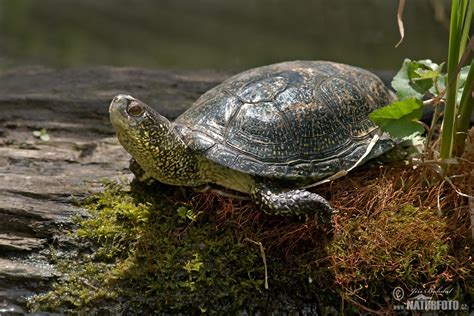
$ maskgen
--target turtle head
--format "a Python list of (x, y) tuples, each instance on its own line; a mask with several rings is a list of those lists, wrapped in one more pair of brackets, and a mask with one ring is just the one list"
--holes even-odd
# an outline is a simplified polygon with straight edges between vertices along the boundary
[(110, 119), (119, 140), (122, 145), (132, 156), (138, 163), (143, 170), (150, 176), (162, 182), (172, 184), (181, 184), (180, 175), (190, 171), (185, 170), (191, 159), (190, 151), (177, 133), (173, 130), (169, 121), (145, 103), (128, 95), (117, 95), (112, 101), (109, 108)]
[(112, 101), (109, 108), (110, 120), (117, 134), (119, 140), (123, 147), (138, 161), (142, 160), (158, 148), (152, 148), (160, 145), (160, 141), (164, 135), (168, 134), (170, 127), (170, 122), (164, 117), (159, 114), (149, 106), (143, 102), (131, 96), (122, 94), (116, 96)]
[(169, 128), (170, 123), (166, 118), (162, 116), (145, 103), (129, 95), (121, 94), (116, 96), (115, 96), (110, 105), (109, 109), (110, 119), (113, 126), (116, 131), (119, 132), (127, 130), (132, 134), (136, 133), (138, 131), (144, 131), (149, 129), (152, 127), (160, 127), (163, 129)]

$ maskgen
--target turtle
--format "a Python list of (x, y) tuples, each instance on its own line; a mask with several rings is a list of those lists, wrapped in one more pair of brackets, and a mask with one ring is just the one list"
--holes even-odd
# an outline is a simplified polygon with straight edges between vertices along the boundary
[(229, 78), (205, 93), (189, 108), (172, 122), (141, 101), (129, 95), (122, 94), (115, 96), (109, 107), (110, 119), (120, 143), (133, 157), (144, 172), (143, 178), (151, 178), (163, 183), (177, 186), (200, 187), (211, 184), (247, 194), (263, 212), (276, 215), (313, 215), (325, 219), (330, 218), (334, 210), (325, 198), (308, 189), (316, 184), (335, 179), (361, 164), (390, 150), (395, 144), (395, 140), (381, 131), (368, 117), (369, 113), (394, 101), (394, 95), (375, 74), (361, 68), (328, 61), (290, 61), (264, 66), (242, 72)]

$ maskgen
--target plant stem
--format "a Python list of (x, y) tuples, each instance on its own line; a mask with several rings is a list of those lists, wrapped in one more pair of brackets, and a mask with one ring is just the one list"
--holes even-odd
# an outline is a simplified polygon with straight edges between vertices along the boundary
[(456, 122), (456, 133), (454, 141), (454, 146), (455, 154), (458, 156), (462, 154), (464, 150), (465, 141), (467, 133), (469, 126), (471, 113), (474, 111), (474, 100), (472, 94), (474, 87), (474, 58), (471, 62), (470, 69), (466, 79), (464, 87), (462, 96), (459, 107), (459, 115)]
[(468, 0), (467, 3), (463, 3), (464, 6), (463, 9), (464, 14), (461, 16), (463, 20), (462, 23), (462, 30), (460, 46), (460, 52), (464, 51), (466, 46), (467, 40), (469, 37), (470, 25), (471, 23), (474, 1), (470, 0)]
[[(462, 25), (462, 21), (460, 24), (460, 20), (464, 15), (460, 12), (459, 3), (461, 1), (464, 5), (466, 0), (453, 0), (452, 2), (450, 27), (449, 44), (448, 56), (447, 75), (446, 98), (446, 103), (442, 128), (440, 155), (440, 159), (447, 159), (451, 157), (452, 153), (454, 133), (456, 109), (456, 105), (457, 75), (458, 75), (457, 68), (459, 60), (461, 39)], [(462, 12), (463, 6), (462, 5), (461, 10)]]
[(436, 102), (431, 124), (429, 130), (428, 128), (428, 133), (426, 137), (425, 150), (424, 149), (425, 153), (431, 152), (429, 150), (429, 146), (430, 146), (436, 124), (439, 118), (439, 103), (437, 103)]

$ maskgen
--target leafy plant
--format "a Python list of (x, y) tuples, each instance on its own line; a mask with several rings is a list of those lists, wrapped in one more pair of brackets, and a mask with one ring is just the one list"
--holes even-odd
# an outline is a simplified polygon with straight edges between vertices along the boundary
[(188, 208), (184, 206), (180, 206), (176, 211), (181, 220), (188, 220), (195, 221), (197, 217), (197, 215), (192, 209), (188, 209)]
[(41, 130), (37, 130), (33, 131), (33, 135), (38, 138), (39, 138), (43, 141), (48, 141), (50, 140), (50, 136), (48, 134), (46, 129), (42, 128)]
[[(426, 140), (428, 146), (431, 139), (440, 114), (439, 105), (445, 103), (439, 152), (439, 158), (443, 160), (462, 155), (463, 151), (471, 114), (474, 109), (474, 102), (472, 94), (474, 83), (474, 62), (472, 55), (474, 48), (474, 37), (466, 46), (474, 6), (473, 1), (469, 0), (452, 0), (448, 59), (446, 72), (443, 71), (444, 64), (437, 64), (428, 59), (413, 61), (409, 59), (405, 59), (400, 70), (392, 81), (392, 86), (396, 91), (399, 101), (393, 103), (372, 113), (369, 118), (394, 137), (402, 138), (422, 131), (419, 121), (422, 114), (423, 106), (435, 106), (433, 119)], [(465, 63), (469, 66), (462, 67)]]
[(369, 115), (370, 119), (380, 126), (385, 131), (391, 134), (392, 136), (402, 138), (417, 133), (423, 132), (423, 127), (418, 122), (423, 112), (423, 103), (418, 99), (414, 97), (396, 102), (395, 102), (379, 110), (374, 112)]

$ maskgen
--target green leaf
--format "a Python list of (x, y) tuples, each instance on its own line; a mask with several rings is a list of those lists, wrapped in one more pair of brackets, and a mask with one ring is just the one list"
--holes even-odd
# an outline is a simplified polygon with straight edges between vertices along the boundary
[(470, 69), (470, 65), (467, 66), (463, 67), (462, 67), (460, 71), (459, 78), (459, 86), (464, 86), (468, 74)]
[(408, 64), (408, 74), (410, 81), (410, 86), (418, 92), (423, 95), (433, 86), (433, 79), (439, 75), (439, 66), (431, 61), (427, 59), (428, 60), (413, 61)]
[(429, 79), (433, 79), (439, 76), (439, 71), (423, 69), (419, 68), (420, 69), (416, 69), (415, 72), (419, 77), (417, 78), (413, 78), (414, 81)]
[(185, 219), (186, 219), (188, 210), (186, 207), (182, 206), (181, 206), (177, 209), (177, 213), (180, 218)]
[(399, 138), (405, 138), (413, 135), (414, 134), (419, 134), (423, 133), (424, 129), (420, 123), (416, 121), (411, 121), (402, 120), (398, 121), (394, 121), (390, 124), (381, 129), (389, 133), (392, 137)]
[(428, 91), (434, 95), (438, 95), (443, 91), (446, 89), (446, 74), (440, 74), (434, 81), (434, 85)]
[(467, 77), (468, 74), (470, 69), (470, 65), (468, 66), (462, 67), (460, 71), (459, 76), (457, 90), (458, 91), (456, 95), (456, 104), (460, 104), (460, 103), (464, 88)]
[(177, 213), (180, 218), (184, 220), (188, 219), (192, 221), (196, 220), (197, 216), (192, 209), (188, 209), (187, 207), (183, 206), (182, 206), (177, 209)]
[(40, 134), (40, 139), (43, 141), (48, 141), (50, 140), (50, 136), (47, 134), (42, 134), (41, 136)]
[(442, 64), (440, 65), (437, 64), (433, 62), (429, 59), (425, 59), (423, 60), (413, 61), (419, 65), (425, 67), (425, 69), (427, 69), (439, 72), (441, 69)]
[(38, 131), (39, 130), (33, 131), (33, 135), (38, 138), (39, 138), (43, 141), (48, 141), (50, 140), (50, 136), (47, 134), (47, 130), (43, 128), (42, 129)]
[(428, 59), (416, 61), (412, 61), (409, 59), (405, 59), (400, 70), (394, 78), (392, 82), (392, 86), (395, 90), (399, 99), (415, 98), (420, 99), (432, 88), (436, 80), (441, 74), (442, 65), (437, 64)]
[(399, 119), (408, 120), (418, 120), (421, 116), (423, 112), (423, 104), (419, 99), (411, 98), (400, 101), (397, 101), (381, 108), (369, 114), (369, 118), (380, 126), (384, 126), (392, 120), (401, 120)]
[[(456, 98), (456, 104), (460, 104), (461, 98), (467, 77), (467, 75), (469, 72), (471, 66), (470, 65), (468, 66), (462, 67), (459, 73), (459, 77), (458, 82)], [(442, 74), (438, 76), (436, 84), (437, 88), (437, 90), (434, 85), (429, 91), (434, 94), (437, 95), (446, 88), (446, 75)]]
[(393, 79), (391, 83), (396, 92), (398, 98), (403, 99), (413, 97), (419, 98), (423, 96), (419, 93), (410, 86), (409, 69), (409, 65), (411, 61), (410, 59), (405, 59), (403, 63), (401, 68)]
[(423, 113), (423, 103), (419, 100), (415, 98), (411, 98), (400, 101), (398, 101), (379, 109), (369, 114), (369, 118), (375, 123), (380, 126), (383, 131), (390, 133), (391, 136), (401, 138), (409, 136), (415, 133), (423, 133), (423, 126), (418, 122)]

